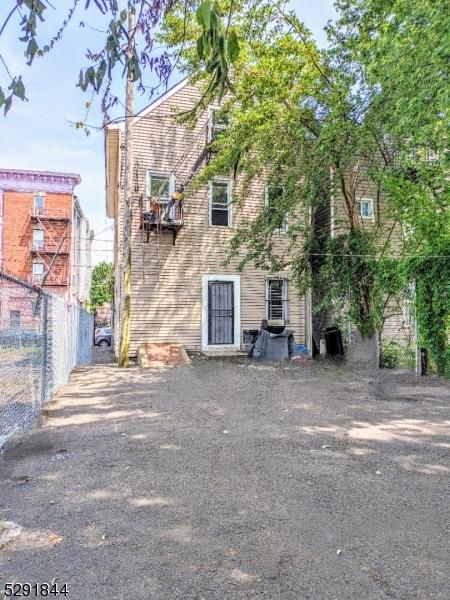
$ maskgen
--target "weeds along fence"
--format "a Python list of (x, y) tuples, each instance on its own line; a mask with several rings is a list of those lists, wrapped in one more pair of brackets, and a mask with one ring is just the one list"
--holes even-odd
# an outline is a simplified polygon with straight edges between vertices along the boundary
[[(400, 300), (390, 301), (386, 306), (381, 327), (377, 334), (376, 346), (377, 354), (375, 360), (381, 369), (398, 369), (417, 373), (418, 367), (417, 363), (418, 357), (417, 334), (413, 303), (411, 298), (406, 295)], [(344, 338), (346, 346), (350, 349), (359, 343), (359, 336), (356, 332), (356, 328), (347, 312), (343, 320), (344, 326)]]
[[(343, 306), (338, 306), (333, 310), (312, 315), (312, 329), (318, 351), (320, 342), (324, 339), (324, 330), (329, 327), (333, 328), (337, 327), (341, 333), (345, 352), (358, 362), (358, 357), (369, 366), (384, 369), (399, 369), (405, 371), (420, 373), (422, 369), (420, 352), (418, 346), (414, 304), (414, 288), (410, 287), (401, 299), (390, 299), (385, 305), (381, 327), (373, 339), (363, 341), (352, 318), (347, 303)], [(325, 352), (325, 346), (320, 350)]]
[(12, 276), (0, 272), (0, 448), (15, 431), (25, 431), (31, 428), (39, 415), (45, 402), (49, 401), (60, 386), (66, 383), (73, 368), (90, 362), (93, 337), (93, 316), (78, 305), (69, 304), (64, 298), (38, 290)]

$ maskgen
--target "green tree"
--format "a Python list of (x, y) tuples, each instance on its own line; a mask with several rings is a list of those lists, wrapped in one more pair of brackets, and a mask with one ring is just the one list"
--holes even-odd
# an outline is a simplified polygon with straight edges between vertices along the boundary
[(113, 264), (105, 261), (102, 261), (94, 267), (92, 275), (92, 280), (90, 292), (90, 298), (91, 306), (94, 310), (97, 307), (101, 306), (105, 303), (111, 302), (113, 297), (114, 279)]
[[(230, 127), (215, 144), (217, 153), (197, 181), (202, 182), (219, 173), (234, 172), (237, 177), (235, 202), (240, 203), (253, 179), (262, 177), (282, 190), (276, 201), (234, 234), (229, 254), (240, 258), (241, 268), (249, 261), (274, 271), (290, 265), (300, 293), (310, 286), (316, 293), (316, 308), (338, 308), (350, 298), (351, 315), (363, 335), (370, 335), (382, 325), (390, 296), (402, 294), (411, 279), (417, 283), (419, 333), (435, 357), (440, 373), (444, 373), (448, 349), (449, 294), (448, 283), (449, 201), (448, 160), (448, 35), (450, 15), (442, 3), (398, 0), (343, 0), (338, 2), (339, 18), (329, 29), (331, 48), (320, 52), (302, 23), (281, 4), (258, 2), (220, 4), (224, 22), (219, 31), (233, 27), (239, 39), (240, 51), (222, 110), (229, 115)], [(213, 84), (217, 76), (214, 65), (195, 50), (196, 39), (206, 31), (202, 19), (191, 20), (183, 31), (178, 7), (166, 21), (162, 38), (182, 55), (184, 69), (197, 81), (204, 79), (205, 94), (199, 109), (218, 94)], [(332, 240), (315, 225), (331, 194), (342, 196), (345, 208), (341, 233)], [(379, 208), (375, 227), (363, 228), (357, 217), (357, 185), (361, 178), (371, 183)], [(288, 251), (280, 255), (274, 243), (279, 221), (289, 214)], [(443, 277), (434, 283), (439, 292), (430, 294), (430, 260)], [(402, 233), (404, 244), (393, 249), (391, 242), (393, 232)]]
[[(78, 21), (81, 46), (83, 42), (83, 32), (86, 28), (97, 31), (98, 45), (95, 50), (86, 47), (85, 63), (80, 70), (77, 85), (84, 91), (88, 90), (101, 95), (101, 106), (105, 113), (120, 100), (112, 91), (113, 79), (129, 78), (136, 82), (141, 93), (146, 93), (151, 97), (156, 86), (146, 86), (145, 73), (149, 71), (155, 72), (160, 81), (159, 85), (166, 83), (175, 66), (165, 50), (158, 49), (154, 43), (154, 33), (173, 4), (172, 0), (74, 0), (67, 3), (55, 3), (48, 0), (5, 0), (2, 4), (2, 14), (0, 18), (0, 58), (2, 76), (0, 80), (0, 106), (6, 115), (17, 98), (26, 102), (26, 67), (32, 67), (35, 61), (51, 52), (58, 51), (58, 44), (69, 25)], [(9, 32), (23, 45), (25, 62), (22, 73), (16, 73), (6, 62), (1, 51), (1, 43)], [(136, 13), (136, 26), (131, 34), (135, 41), (134, 52), (128, 53), (130, 42), (127, 27), (128, 12)], [(44, 24), (50, 13), (59, 18), (60, 24), (48, 39)], [(186, 1), (185, 6), (186, 15), (196, 8)], [(95, 29), (89, 22), (90, 17), (95, 19)], [(86, 125), (80, 120), (76, 128), (82, 128)]]

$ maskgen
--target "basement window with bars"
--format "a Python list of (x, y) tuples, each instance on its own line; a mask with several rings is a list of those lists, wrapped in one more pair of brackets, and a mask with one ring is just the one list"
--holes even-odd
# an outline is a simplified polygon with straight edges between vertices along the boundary
[(210, 198), (210, 226), (231, 227), (232, 219), (232, 211), (231, 182), (228, 180), (218, 180), (210, 182), (210, 188), (209, 192)]
[(287, 278), (281, 277), (268, 277), (266, 283), (266, 311), (267, 319), (272, 320), (284, 320), (288, 321), (288, 282)]

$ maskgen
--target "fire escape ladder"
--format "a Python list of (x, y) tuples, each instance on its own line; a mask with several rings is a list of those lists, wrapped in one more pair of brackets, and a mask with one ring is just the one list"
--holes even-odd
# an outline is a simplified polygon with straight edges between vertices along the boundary
[[(69, 253), (68, 248), (63, 244), (67, 244), (67, 240), (70, 224), (69, 212), (61, 209), (42, 208), (38, 209), (33, 208), (30, 212), (31, 221), (37, 224), (40, 230), (44, 232), (42, 241), (36, 242), (32, 239), (30, 243), (30, 251), (33, 256), (37, 257), (38, 261), (32, 260), (32, 264), (37, 261), (44, 266), (42, 280), (38, 282), (32, 279), (32, 283), (38, 284), (41, 289), (44, 286), (59, 255)], [(67, 285), (68, 272), (63, 270), (63, 274), (56, 277), (50, 284), (61, 285)], [(62, 232), (57, 229), (56, 223), (66, 223), (64, 230)]]

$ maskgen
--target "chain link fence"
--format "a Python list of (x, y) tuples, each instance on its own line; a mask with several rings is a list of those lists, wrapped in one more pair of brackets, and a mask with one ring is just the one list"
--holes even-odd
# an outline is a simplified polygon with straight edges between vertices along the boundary
[(70, 305), (64, 298), (37, 290), (14, 277), (0, 272), (0, 448), (15, 431), (25, 431), (31, 428), (42, 409), (44, 403), (50, 400), (61, 385), (67, 382), (72, 368), (90, 362), (93, 342), (93, 316), (78, 305)]

